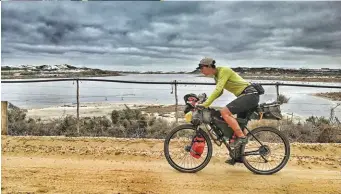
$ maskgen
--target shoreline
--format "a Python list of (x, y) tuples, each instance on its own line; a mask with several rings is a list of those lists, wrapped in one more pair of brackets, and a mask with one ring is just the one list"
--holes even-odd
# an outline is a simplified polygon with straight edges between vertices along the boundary
[[(88, 103), (82, 103), (79, 110), (79, 116), (84, 118), (85, 117), (100, 117), (104, 116), (110, 118), (113, 110), (123, 110), (127, 108), (132, 109), (139, 109), (143, 114), (147, 114), (149, 116), (153, 116), (164, 119), (171, 123), (171, 122), (175, 122), (176, 118), (175, 104), (150, 104), (128, 103), (100, 102), (90, 102)], [(27, 118), (39, 119), (39, 118), (43, 121), (50, 121), (50, 120), (63, 118), (68, 115), (77, 116), (77, 107), (76, 103), (71, 105), (65, 105), (53, 106), (41, 108), (34, 108), (24, 109), (27, 115)], [(309, 117), (307, 117), (296, 114), (282, 112), (283, 120), (288, 118), (293, 121), (296, 122), (300, 120), (304, 120)], [(178, 118), (179, 122), (185, 122), (183, 109), (186, 107), (183, 105), (178, 105)], [(219, 109), (219, 107), (211, 107), (215, 108)]]
[(24, 80), (31, 79), (51, 79), (68, 78), (76, 78), (87, 77), (85, 78), (94, 77), (115, 77), (126, 76), (123, 74), (118, 75), (114, 74), (109, 74), (105, 75), (83, 75), (79, 76), (75, 75), (76, 76), (68, 76), (70, 75), (64, 76), (16, 76), (6, 77), (6, 74), (5, 77), (7, 78), (3, 79), (4, 75), (1, 75), (1, 80), (7, 80), (20, 79)]
[(315, 96), (320, 97), (334, 101), (341, 101), (341, 92), (328, 92), (324, 93), (318, 93), (312, 94)]
[[(239, 75), (243, 78), (249, 80), (269, 80), (274, 81), (272, 80), (285, 81), (292, 81), (311, 82), (326, 82), (341, 83), (341, 77), (305, 77), (289, 76), (285, 77), (279, 76), (271, 76), (273, 75), (265, 76), (255, 76), (243, 75)], [(200, 77), (205, 77), (207, 76), (199, 75), (197, 76)]]
[(269, 77), (255, 76), (243, 76), (244, 79), (248, 79), (263, 80), (272, 80), (289, 81), (294, 81), (311, 82), (330, 82), (341, 83), (341, 77), (339, 78), (334, 78), (320, 77), (322, 78), (314, 77), (285, 77), (285, 78), (280, 76), (276, 77), (276, 76)]
[[(80, 117), (98, 117), (105, 116), (110, 118), (111, 114), (113, 110), (123, 110), (127, 108), (132, 109), (139, 109), (150, 116), (154, 116), (166, 119), (169, 121), (175, 120), (175, 104), (150, 104), (128, 103), (100, 102), (90, 102), (88, 103), (82, 103), (80, 106), (79, 113)], [(75, 104), (70, 105), (64, 104), (65, 105), (60, 105), (41, 108), (30, 108), (26, 109), (27, 118), (31, 118), (36, 119), (40, 118), (43, 121), (49, 121), (49, 120), (62, 118), (68, 115), (77, 116), (77, 105)], [(183, 109), (183, 105), (178, 105), (179, 120), (182, 119), (181, 113)]]
[[(285, 76), (287, 77), (279, 76), (275, 75), (261, 76), (246, 75), (240, 74), (244, 79), (255, 80), (269, 80), (290, 81), (315, 82), (328, 82), (341, 83), (341, 77), (332, 77), (322, 76), (318, 77), (314, 76), (308, 77), (304, 75), (296, 76)], [(87, 75), (81, 74), (78, 76), (77, 74), (69, 75), (57, 75), (59, 76), (45, 75), (39, 76), (27, 75), (13, 76), (1, 75), (1, 80), (9, 80), (20, 79), (24, 80), (29, 79), (49, 79), (70, 78), (79, 78), (83, 77), (87, 78), (92, 77), (117, 77), (129, 75), (130, 73), (121, 73), (117, 74), (91, 74)], [(177, 75), (180, 73), (152, 73), (149, 75), (167, 75), (172, 74)], [(131, 73), (132, 74), (147, 75), (149, 74), (141, 73)], [(183, 75), (195, 75), (197, 74), (183, 73)], [(200, 75), (199, 74), (196, 76), (200, 77), (204, 77), (206, 76)]]
[[(68, 64), (61, 64), (57, 65), (33, 65), (9, 66), (1, 65), (1, 73), (2, 79), (27, 79), (50, 78), (61, 78), (84, 77), (97, 77), (122, 76), (131, 74), (160, 75), (169, 74), (180, 75), (178, 74), (187, 75), (202, 76), (199, 70), (187, 71), (171, 71), (167, 70), (139, 71), (128, 71), (120, 70), (122, 71), (84, 67), (78, 67)], [(249, 79), (275, 80), (290, 81), (328, 82), (341, 82), (341, 69), (326, 68), (314, 69), (307, 69), (303, 68), (297, 69), (293, 68), (287, 69), (288, 68), (268, 67), (231, 67), (231, 69), (244, 78)]]

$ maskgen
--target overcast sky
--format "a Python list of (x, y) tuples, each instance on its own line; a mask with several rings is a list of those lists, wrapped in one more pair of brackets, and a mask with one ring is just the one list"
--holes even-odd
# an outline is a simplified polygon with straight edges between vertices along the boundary
[(341, 2), (305, 2), (301, 3), (289, 2), (142, 2), (24, 2), (2, 2), (1, 15), (2, 30), (1, 39), (2, 65), (43, 64), (53, 65), (66, 63), (77, 66), (96, 67), (107, 69), (130, 70), (142, 70), (189, 71), (194, 69), (202, 57), (207, 56), (215, 58), (218, 66), (242, 67), (276, 67), (291, 68), (295, 67), (314, 68), (328, 67), (333, 68), (341, 68)]

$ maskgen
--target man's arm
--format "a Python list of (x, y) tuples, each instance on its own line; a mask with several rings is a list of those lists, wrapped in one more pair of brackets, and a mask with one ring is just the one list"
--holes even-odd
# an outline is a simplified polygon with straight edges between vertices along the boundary
[(224, 90), (220, 91), (222, 92), (216, 97), (218, 98), (222, 95)]
[(213, 92), (209, 97), (202, 105), (207, 108), (208, 107), (213, 103), (213, 101), (222, 95), (224, 87), (228, 79), (230, 78), (231, 74), (228, 70), (229, 69), (223, 69), (223, 70), (219, 75), (216, 86), (215, 90)]

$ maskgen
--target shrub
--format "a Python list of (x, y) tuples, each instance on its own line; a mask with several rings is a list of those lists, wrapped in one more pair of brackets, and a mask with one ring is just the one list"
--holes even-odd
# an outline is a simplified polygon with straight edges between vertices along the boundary
[[(113, 110), (109, 118), (104, 116), (100, 117), (81, 117), (79, 124), (80, 134), (77, 133), (77, 117), (68, 115), (63, 118), (43, 122), (39, 119), (27, 118), (25, 110), (19, 109), (9, 109), (8, 114), (8, 134), (13, 135), (55, 136), (104, 136), (130, 138), (152, 138), (161, 139), (165, 137), (176, 124), (161, 118), (158, 118), (144, 114), (139, 110), (128, 109), (122, 110)], [(341, 143), (340, 125), (330, 123), (325, 117), (315, 117), (311, 116), (304, 122), (295, 123), (290, 120), (275, 121), (267, 120), (258, 121), (249, 125), (251, 129), (260, 126), (271, 126), (276, 127), (280, 126), (280, 130), (288, 137), (290, 142), (306, 142), (313, 143), (317, 142), (322, 143), (332, 142)]]
[(320, 129), (321, 131), (317, 139), (317, 142), (322, 143), (340, 143), (341, 141), (341, 139), (338, 139), (338, 136), (337, 136), (340, 131), (339, 127), (328, 125), (324, 124), (326, 125), (322, 125)]
[(140, 110), (127, 109), (118, 111), (114, 109), (111, 114), (111, 120), (105, 116), (99, 117), (86, 117), (80, 118), (79, 124), (80, 134), (77, 131), (77, 117), (70, 115), (65, 116), (64, 118), (51, 120), (47, 122), (44, 122), (40, 119), (27, 118), (24, 110), (20, 109), (12, 109), (8, 111), (8, 135), (23, 135), (46, 136), (107, 136), (115, 137), (136, 138), (164, 138), (167, 133), (174, 125), (169, 124), (166, 120), (160, 119), (143, 114)]
[(290, 142), (295, 142), (318, 143), (334, 143), (341, 142), (341, 133), (340, 135), (341, 130), (339, 126), (340, 125), (330, 124), (326, 118), (322, 117), (310, 117), (304, 122), (300, 122), (296, 123), (290, 120), (285, 119), (279, 122), (275, 121), (267, 120), (258, 121), (251, 124), (250, 129), (255, 128), (261, 126), (271, 126), (276, 128), (280, 127), (281, 132), (288, 138)]
[(117, 124), (120, 119), (119, 111), (115, 110), (113, 110), (111, 114), (111, 120), (113, 124)]
[(280, 94), (278, 100), (280, 103), (281, 104), (288, 103), (290, 99), (291, 98), (289, 98), (282, 94)]
[(157, 139), (164, 138), (170, 131), (175, 125), (175, 123), (170, 123), (163, 119), (159, 119), (161, 118), (154, 120), (153, 124), (147, 127), (147, 138), (153, 138)]
[(328, 124), (326, 125), (330, 124), (329, 120), (327, 118), (323, 117), (316, 117), (312, 116), (307, 119), (306, 120), (307, 122), (311, 122), (313, 125), (318, 126), (325, 124)]

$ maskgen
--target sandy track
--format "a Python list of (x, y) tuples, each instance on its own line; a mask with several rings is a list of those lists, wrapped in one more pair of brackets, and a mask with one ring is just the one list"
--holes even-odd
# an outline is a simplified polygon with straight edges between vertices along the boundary
[(163, 156), (163, 140), (120, 139), (110, 138), (75, 138), (53, 137), (18, 137), (2, 136), (2, 193), (17, 193), (21, 192), (42, 193), (250, 193), (254, 194), (261, 193), (341, 193), (341, 171), (340, 166), (341, 144), (292, 144), (292, 157), (287, 167), (275, 175), (267, 176), (254, 175), (242, 165), (230, 166), (224, 164), (225, 154), (222, 148), (215, 147), (213, 159), (205, 169), (195, 174), (186, 174), (178, 172), (171, 168)]

